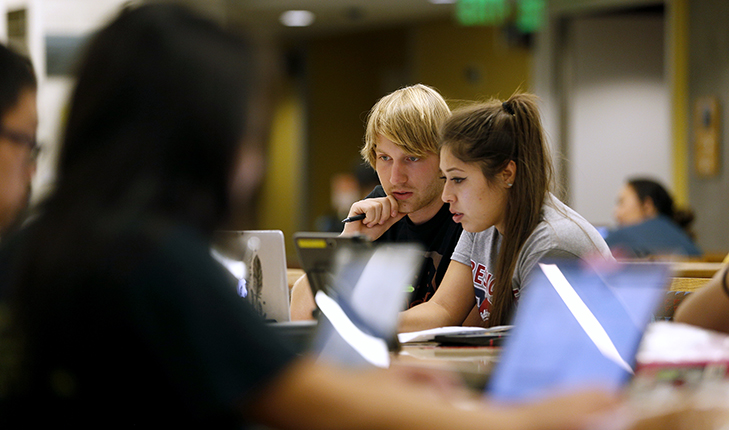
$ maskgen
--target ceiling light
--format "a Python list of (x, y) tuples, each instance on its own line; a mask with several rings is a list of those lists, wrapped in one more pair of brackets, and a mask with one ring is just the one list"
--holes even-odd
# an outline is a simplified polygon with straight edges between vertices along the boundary
[(457, 0), (428, 0), (433, 4), (453, 4), (457, 2)]
[(289, 27), (305, 27), (310, 25), (315, 21), (315, 16), (312, 12), (305, 10), (289, 10), (282, 13), (279, 19), (282, 24)]

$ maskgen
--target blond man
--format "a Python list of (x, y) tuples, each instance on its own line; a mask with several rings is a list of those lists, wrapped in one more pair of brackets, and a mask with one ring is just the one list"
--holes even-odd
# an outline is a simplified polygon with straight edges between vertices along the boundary
[[(424, 302), (435, 293), (447, 269), (451, 255), (462, 230), (460, 226), (452, 220), (448, 205), (441, 200), (443, 185), (439, 168), (438, 135), (439, 126), (451, 115), (447, 103), (435, 89), (421, 84), (400, 89), (383, 97), (374, 105), (368, 117), (364, 144), (360, 155), (376, 170), (380, 183), (366, 198), (353, 204), (348, 216), (365, 214), (364, 220), (346, 223), (343, 234), (363, 234), (378, 242), (418, 242), (426, 248), (424, 264), (408, 300), (408, 308)], [(293, 287), (291, 301), (291, 319), (310, 319), (315, 306), (308, 283), (303, 276)]]

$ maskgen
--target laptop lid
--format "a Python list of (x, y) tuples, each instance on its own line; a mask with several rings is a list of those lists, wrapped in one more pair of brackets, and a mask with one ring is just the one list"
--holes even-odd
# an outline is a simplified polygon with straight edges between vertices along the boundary
[(320, 290), (316, 293), (315, 300), (321, 312), (317, 331), (313, 343), (313, 348), (320, 360), (348, 366), (371, 366), (388, 367), (390, 362), (389, 347), (396, 338), (398, 315), (405, 307), (408, 290), (420, 270), (423, 260), (423, 248), (416, 244), (377, 244), (366, 248), (339, 247), (334, 253), (332, 279), (326, 291)]
[(285, 246), (283, 233), (279, 230), (249, 230), (245, 231), (221, 231), (215, 232), (211, 254), (227, 268), (238, 281), (238, 295), (247, 300), (262, 317), (271, 322), (285, 322), (290, 320), (289, 305), (289, 292), (286, 268)]
[[(311, 232), (296, 232), (294, 236), (294, 242), (300, 263), (307, 275), (310, 287), (314, 296), (319, 291), (331, 293), (331, 287), (334, 282), (335, 256), (341, 249), (346, 248), (349, 253), (360, 253), (364, 259), (369, 258), (373, 247), (372, 242), (364, 236), (341, 236), (337, 233)], [(352, 262), (357, 261), (352, 258)]]
[(665, 293), (668, 275), (668, 266), (664, 264), (638, 263), (625, 263), (603, 270), (596, 270), (579, 261), (553, 261), (538, 264), (532, 272), (517, 309), (510, 335), (505, 341), (501, 356), (487, 387), (489, 397), (496, 400), (514, 402), (532, 400), (562, 391), (593, 387), (616, 391), (632, 378), (636, 353), (646, 327)]

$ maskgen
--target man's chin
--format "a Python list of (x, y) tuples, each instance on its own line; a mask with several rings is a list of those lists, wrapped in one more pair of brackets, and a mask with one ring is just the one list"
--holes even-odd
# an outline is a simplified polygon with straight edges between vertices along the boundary
[(415, 205), (405, 202), (406, 203), (400, 202), (399, 203), (398, 208), (398, 212), (402, 214), (409, 214), (414, 212), (418, 210), (420, 208), (414, 208)]

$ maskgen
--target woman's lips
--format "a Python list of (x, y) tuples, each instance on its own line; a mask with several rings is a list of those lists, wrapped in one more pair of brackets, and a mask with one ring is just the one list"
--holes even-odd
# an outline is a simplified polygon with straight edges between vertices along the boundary
[(452, 218), (454, 222), (459, 223), (462, 219), (464, 215), (461, 213), (452, 212)]

